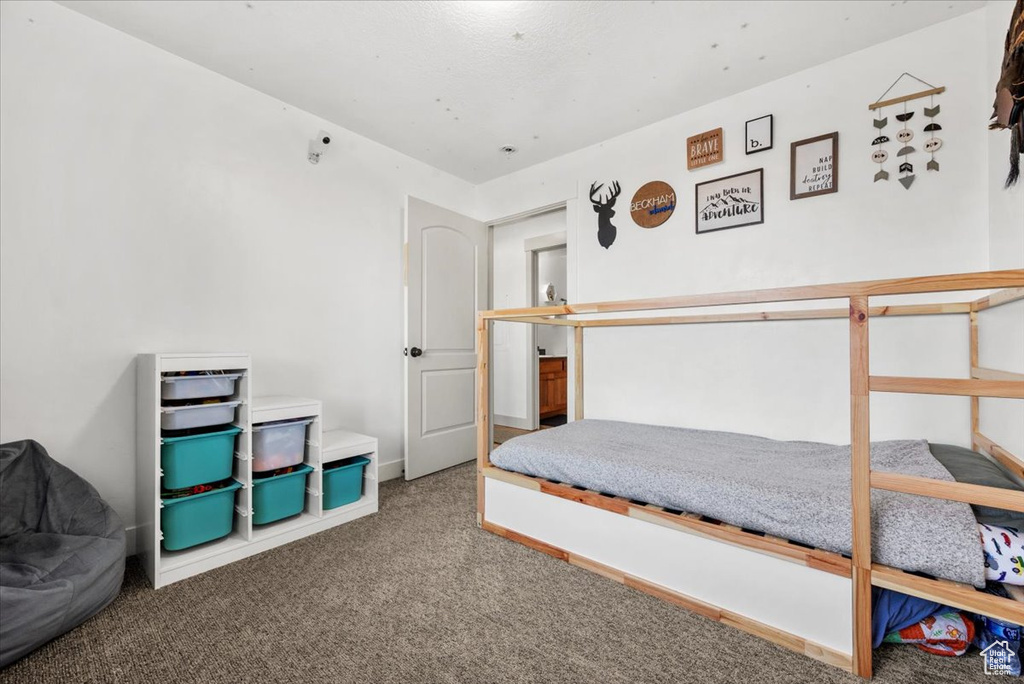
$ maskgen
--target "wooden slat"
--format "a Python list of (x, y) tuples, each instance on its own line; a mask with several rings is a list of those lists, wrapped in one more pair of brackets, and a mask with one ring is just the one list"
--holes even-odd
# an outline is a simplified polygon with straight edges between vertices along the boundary
[(574, 332), (574, 420), (582, 420), (584, 416), (584, 359), (583, 336), (584, 332), (582, 327), (577, 327)]
[[(969, 359), (970, 365), (973, 369), (977, 367), (979, 363), (979, 338), (978, 315), (976, 311), (972, 310), (969, 314)], [(972, 435), (978, 432), (980, 421), (980, 399), (973, 395), (970, 399), (970, 422)], [(977, 377), (975, 376), (972, 371), (972, 377)]]
[(1024, 269), (1008, 270), (905, 278), (731, 292), (564, 305), (560, 307), (537, 307), (486, 311), (482, 314), (487, 318), (500, 319), (565, 314), (606, 313), (699, 307), (739, 304), (751, 304), (819, 299), (835, 299), (861, 295), (869, 296), (924, 293), (1012, 287), (1024, 287)]
[(572, 327), (578, 327), (581, 322), (577, 320), (569, 320), (557, 318), (553, 318), (538, 316), (529, 316), (527, 317), (519, 317), (511, 319), (507, 322), (517, 322), (544, 325), (548, 325)]
[(972, 310), (977, 311), (981, 311), (1015, 301), (1024, 299), (1024, 287), (1015, 287), (998, 291), (988, 296), (978, 299), (973, 302)]
[(879, 392), (950, 395), (961, 396), (976, 396), (1024, 399), (1024, 382), (1018, 381), (966, 379), (931, 378), (885, 376), (870, 376), (870, 390)]
[(888, 472), (872, 471), (870, 481), (872, 487), (885, 490), (988, 506), (1013, 511), (1024, 512), (1024, 492), (1015, 490), (954, 482)]
[(846, 654), (739, 614), (590, 559), (489, 522), (484, 521), (483, 529), (509, 540), (514, 541), (580, 568), (587, 570), (685, 609), (751, 634), (796, 652), (847, 671), (852, 671), (851, 658)]
[(483, 475), (486, 477), (536, 491), (541, 491), (541, 484), (542, 480), (518, 473), (513, 472), (498, 468), (492, 465), (484, 466)]
[(494, 466), (484, 468), (484, 476), (618, 514), (627, 516), (687, 533), (722, 542), (844, 577), (850, 577), (850, 560), (839, 554), (823, 550), (794, 545), (783, 539), (744, 532), (738, 528), (701, 521), (700, 516), (692, 514), (679, 515), (667, 512), (659, 507), (634, 504), (620, 497), (609, 497), (599, 493), (503, 470)]
[(655, 509), (630, 506), (626, 514), (630, 517), (743, 548), (845, 577), (850, 577), (850, 561), (839, 554), (794, 545), (785, 540), (774, 537), (752, 534), (735, 527), (704, 522), (697, 517), (683, 517)]
[(1015, 372), (979, 367), (974, 365), (971, 372), (972, 378), (986, 380), (1000, 380), (1014, 382), (1024, 382), (1024, 374)]
[[(604, 319), (582, 321), (583, 327), (607, 327), (697, 324), (735, 322), (808, 320), (848, 318), (849, 313), (847, 308), (829, 308), (782, 311), (767, 311), (674, 316)], [(955, 314), (969, 313), (971, 305), (968, 301), (955, 303), (908, 305), (895, 305), (871, 307), (870, 315), (884, 317)]]
[(1005, 468), (1018, 477), (1024, 479), (1024, 459), (1020, 458), (994, 442), (982, 433), (976, 431), (973, 435), (973, 441), (975, 448), (986, 452), (990, 455)]
[(477, 322), (477, 399), (476, 408), (477, 430), (477, 524), (481, 525), (483, 521), (485, 502), (485, 492), (483, 472), (488, 463), (491, 446), (489, 392), (489, 321), (478, 313)]
[(870, 582), (871, 548), (870, 476), (869, 351), (869, 305), (867, 296), (851, 296), (848, 310), (850, 334), (851, 475), (852, 489), (852, 529), (853, 535), (852, 554), (853, 654), (852, 662), (853, 673), (864, 678), (871, 678), (872, 670), (871, 594)]
[(937, 87), (914, 93), (873, 103), (868, 106), (870, 111), (901, 103), (935, 95), (945, 92), (945, 87)]
[(547, 543), (494, 524), (485, 520), (482, 524), (482, 529), (546, 554), (560, 560), (569, 561), (569, 552), (554, 546)]
[(975, 590), (972, 586), (948, 582), (941, 582), (909, 574), (893, 568), (876, 564), (872, 566), (871, 581), (873, 585), (962, 609), (1018, 624), (1024, 624), (1024, 604), (1015, 601)]

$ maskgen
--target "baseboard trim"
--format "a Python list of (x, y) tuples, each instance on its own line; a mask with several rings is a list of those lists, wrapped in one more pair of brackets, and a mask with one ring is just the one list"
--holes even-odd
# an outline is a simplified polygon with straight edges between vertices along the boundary
[(528, 419), (495, 414), (493, 417), (493, 424), (499, 426), (510, 427), (523, 430), (532, 430), (537, 429), (530, 422)]
[(380, 482), (401, 478), (404, 473), (404, 460), (398, 460), (385, 463), (380, 463), (378, 467), (378, 476)]
[(126, 556), (134, 556), (137, 552), (137, 526), (125, 527), (126, 547)]

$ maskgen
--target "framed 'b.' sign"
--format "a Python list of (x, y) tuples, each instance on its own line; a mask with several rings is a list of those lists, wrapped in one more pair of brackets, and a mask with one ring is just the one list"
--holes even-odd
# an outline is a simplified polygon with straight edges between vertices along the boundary
[(745, 125), (745, 151), (747, 155), (765, 151), (772, 149), (773, 145), (773, 115), (769, 114), (758, 118), (747, 121)]
[(838, 131), (791, 143), (791, 168), (790, 199), (795, 200), (838, 192)]

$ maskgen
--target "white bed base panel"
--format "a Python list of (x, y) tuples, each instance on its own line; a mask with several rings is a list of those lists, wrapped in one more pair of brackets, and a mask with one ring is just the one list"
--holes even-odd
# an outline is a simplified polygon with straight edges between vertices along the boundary
[(852, 655), (852, 580), (735, 546), (617, 514), (486, 477), (484, 520), (691, 597), (848, 655)]

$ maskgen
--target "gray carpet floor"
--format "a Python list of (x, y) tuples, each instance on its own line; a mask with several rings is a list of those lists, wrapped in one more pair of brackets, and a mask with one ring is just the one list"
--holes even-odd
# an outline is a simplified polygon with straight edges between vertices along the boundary
[[(490, 534), (475, 527), (474, 469), (468, 464), (410, 483), (384, 483), (380, 513), (155, 591), (150, 589), (139, 564), (130, 559), (123, 594), (107, 609), (82, 626), (0, 672), (0, 682), (122, 682), (136, 684), (186, 682), (440, 683), (445, 682), (650, 682), (710, 684), (740, 682), (858, 682), (852, 676)], [(981, 658), (975, 652), (958, 659), (931, 656), (909, 646), (885, 646), (875, 654), (876, 683), (950, 684), (984, 680)]]

